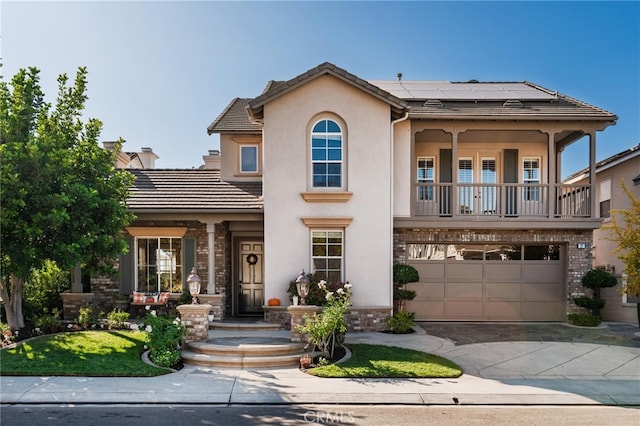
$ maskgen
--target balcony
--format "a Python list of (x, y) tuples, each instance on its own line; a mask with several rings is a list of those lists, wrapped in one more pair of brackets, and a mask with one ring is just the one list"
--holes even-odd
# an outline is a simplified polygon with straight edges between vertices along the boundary
[(590, 198), (591, 190), (590, 185), (542, 184), (467, 184), (460, 183), (455, 186), (450, 183), (425, 183), (416, 185), (416, 202), (413, 217), (422, 217), (473, 220), (517, 219), (524, 220), (563, 221), (581, 219), (593, 219)]

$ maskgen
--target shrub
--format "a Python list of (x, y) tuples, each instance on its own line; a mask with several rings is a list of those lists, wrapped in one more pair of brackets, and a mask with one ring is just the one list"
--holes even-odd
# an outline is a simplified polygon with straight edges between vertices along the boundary
[(57, 308), (53, 308), (50, 314), (46, 313), (40, 316), (34, 317), (33, 323), (36, 328), (35, 332), (48, 333), (52, 333), (60, 331), (62, 329), (61, 325), (59, 321), (60, 317), (60, 313)]
[(568, 319), (571, 324), (579, 326), (594, 327), (600, 325), (601, 319), (595, 315), (582, 313), (574, 313), (568, 315)]
[(398, 312), (391, 316), (386, 318), (385, 322), (391, 332), (395, 334), (404, 334), (409, 333), (415, 323), (414, 324), (415, 313), (411, 312)]
[[(328, 304), (328, 300), (326, 298), (326, 291), (334, 292), (338, 289), (343, 288), (344, 283), (338, 281), (329, 283), (324, 280), (321, 275), (315, 274), (308, 274), (307, 277), (309, 280), (309, 292), (305, 300), (306, 305), (324, 306)], [(294, 295), (299, 296), (297, 290), (295, 279), (289, 282), (288, 293), (290, 301), (292, 300)], [(322, 289), (319, 285), (320, 282), (324, 282), (325, 290)]]
[(602, 309), (605, 304), (605, 300), (600, 298), (593, 298), (583, 296), (579, 297), (576, 297), (573, 299), (577, 306), (583, 307), (592, 310), (598, 310)]
[(179, 306), (180, 305), (185, 304), (191, 304), (192, 302), (192, 297), (188, 289), (184, 289), (178, 301)]
[(33, 320), (36, 317), (43, 314), (51, 313), (54, 308), (61, 310), (63, 309), (63, 303), (60, 294), (70, 288), (70, 283), (68, 278), (68, 274), (63, 271), (52, 261), (46, 261), (41, 269), (33, 271), (27, 281), (25, 281), (23, 307), (24, 318)]
[(171, 367), (176, 365), (181, 359), (181, 346), (183, 339), (187, 334), (187, 331), (179, 318), (172, 319), (167, 317), (157, 315), (155, 310), (150, 310), (150, 305), (145, 307), (149, 312), (145, 317), (142, 329), (147, 332), (149, 355), (150, 359), (157, 365), (163, 367)]
[(109, 329), (123, 329), (126, 321), (130, 318), (130, 314), (119, 309), (114, 309), (107, 314), (107, 323)]
[(9, 345), (12, 344), (14, 340), (14, 336), (11, 329), (8, 325), (9, 324), (1, 323), (0, 321), (0, 347), (4, 347)]
[(343, 345), (345, 336), (347, 329), (347, 325), (344, 315), (350, 304), (351, 290), (351, 286), (348, 282), (331, 292), (324, 281), (320, 281), (317, 285), (325, 295), (326, 304), (321, 312), (312, 316), (305, 315), (304, 320), (304, 324), (298, 326), (298, 331), (306, 335), (308, 343), (313, 345), (327, 357), (333, 359), (335, 348), (339, 347)]
[(77, 319), (77, 323), (82, 327), (86, 329), (96, 325), (98, 321), (98, 317), (93, 308), (89, 306), (85, 307), (80, 307), (79, 312)]
[(403, 285), (408, 283), (417, 282), (419, 281), (419, 275), (417, 270), (412, 266), (404, 264), (393, 264), (393, 281), (399, 284)]

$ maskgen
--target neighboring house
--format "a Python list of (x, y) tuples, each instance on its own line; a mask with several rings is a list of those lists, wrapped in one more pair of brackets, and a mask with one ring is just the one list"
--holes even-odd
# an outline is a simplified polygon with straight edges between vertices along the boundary
[[(631, 202), (622, 188), (623, 181), (627, 188), (636, 198), (640, 198), (640, 144), (604, 160), (596, 163), (596, 179), (595, 194), (598, 205), (597, 214), (603, 221), (604, 226), (611, 223), (611, 212), (618, 210), (625, 210), (631, 207)], [(634, 295), (621, 294), (620, 285), (615, 287), (602, 290), (602, 297), (606, 300), (606, 304), (601, 313), (604, 320), (637, 323), (636, 303), (638, 303), (638, 297)], [(593, 267), (607, 270), (618, 276), (619, 280), (623, 280), (624, 265), (617, 256), (615, 252), (617, 244), (611, 240), (609, 230), (600, 228), (594, 230)], [(588, 181), (588, 169), (584, 169), (565, 179), (568, 184), (581, 184)]]
[(567, 313), (577, 310), (571, 295), (581, 290), (580, 278), (591, 266), (592, 231), (601, 225), (593, 196), (594, 172), (584, 184), (561, 184), (561, 151), (585, 135), (589, 138), (590, 165), (595, 165), (596, 134), (618, 120), (614, 114), (528, 82), (496, 83), (429, 81), (367, 81), (326, 62), (288, 81), (269, 81), (263, 93), (254, 98), (235, 98), (210, 125), (207, 132), (220, 134), (220, 155), (210, 152), (204, 161), (221, 170), (138, 171), (130, 206), (139, 219), (127, 230), (134, 251), (121, 261), (120, 293), (137, 289), (180, 291), (193, 258), (208, 291), (226, 295), (227, 315), (271, 313), (264, 301), (276, 296), (288, 305), (287, 287), (302, 269), (326, 276), (330, 280), (348, 280), (353, 286), (354, 317), (350, 321), (362, 329), (379, 329), (392, 307), (392, 263), (409, 263), (419, 270), (421, 282), (409, 286), (417, 291), (416, 299), (406, 304), (419, 320), (524, 321), (565, 321)]

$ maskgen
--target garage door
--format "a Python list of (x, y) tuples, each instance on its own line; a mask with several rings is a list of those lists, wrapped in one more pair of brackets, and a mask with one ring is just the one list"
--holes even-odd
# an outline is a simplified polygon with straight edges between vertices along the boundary
[(408, 263), (418, 270), (421, 282), (407, 285), (407, 289), (416, 290), (416, 298), (406, 303), (406, 311), (416, 312), (416, 320), (478, 321), (562, 321), (564, 317), (563, 305), (565, 273), (563, 247), (558, 245), (442, 244), (407, 244)]

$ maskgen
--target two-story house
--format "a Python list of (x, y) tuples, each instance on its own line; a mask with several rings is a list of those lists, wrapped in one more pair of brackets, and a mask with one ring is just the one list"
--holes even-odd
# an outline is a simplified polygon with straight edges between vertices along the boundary
[[(265, 301), (275, 296), (288, 304), (287, 287), (301, 270), (352, 283), (354, 309), (349, 320), (360, 329), (379, 329), (392, 309), (392, 264), (405, 262), (418, 268), (421, 282), (408, 285), (418, 293), (406, 306), (419, 320), (524, 321), (565, 321), (567, 313), (574, 311), (573, 295), (583, 292), (581, 278), (592, 265), (593, 232), (602, 222), (597, 209), (595, 156), (596, 134), (618, 120), (614, 114), (529, 82), (498, 83), (431, 81), (367, 81), (327, 62), (286, 81), (270, 81), (258, 97), (233, 99), (209, 126), (207, 132), (220, 134), (220, 153), (210, 152), (202, 169), (180, 170), (132, 169), (136, 177), (129, 206), (138, 218), (124, 231), (132, 250), (120, 259), (120, 280), (92, 279), (93, 292), (129, 295), (133, 291), (155, 292), (168, 291), (177, 299), (193, 266), (203, 281), (203, 300), (221, 304), (225, 316), (260, 315), (285, 323), (278, 316), (272, 317)], [(561, 152), (582, 137), (588, 138), (590, 166), (582, 182), (561, 183)]]
[[(618, 257), (616, 252), (617, 246), (606, 226), (611, 224), (612, 212), (630, 209), (631, 201), (622, 188), (623, 181), (628, 191), (637, 199), (640, 199), (640, 144), (631, 148), (616, 154), (595, 164), (596, 175), (595, 196), (597, 203), (596, 215), (603, 220), (603, 227), (594, 230), (593, 253), (593, 267), (607, 270), (617, 276), (621, 283), (624, 278), (624, 272), (625, 266)], [(619, 286), (603, 289), (601, 296), (607, 301), (601, 313), (604, 320), (634, 323), (638, 322), (636, 306), (639, 300), (638, 296), (633, 294), (624, 294)], [(589, 169), (584, 169), (568, 177), (565, 182), (569, 184), (583, 184), (588, 182)]]
[[(246, 228), (241, 222), (226, 227), (229, 264), (228, 282), (215, 284), (226, 291), (232, 315), (261, 311), (265, 300), (275, 296), (286, 301), (286, 289), (300, 269), (325, 275), (329, 280), (349, 280), (353, 285), (353, 302), (365, 318), (368, 311), (389, 313), (392, 305), (392, 263), (401, 262), (417, 267), (421, 282), (409, 285), (418, 296), (406, 306), (421, 320), (492, 320), (563, 321), (574, 308), (571, 295), (581, 290), (580, 278), (592, 265), (592, 231), (600, 226), (594, 194), (596, 133), (617, 122), (614, 114), (529, 82), (498, 83), (431, 81), (366, 81), (328, 62), (286, 81), (270, 81), (261, 95), (251, 99), (235, 98), (208, 128), (209, 133), (220, 133), (221, 163), (220, 180), (230, 182), (252, 182), (262, 184), (262, 218)], [(590, 172), (585, 182), (570, 185), (561, 183), (561, 152), (583, 136), (589, 139)]]

